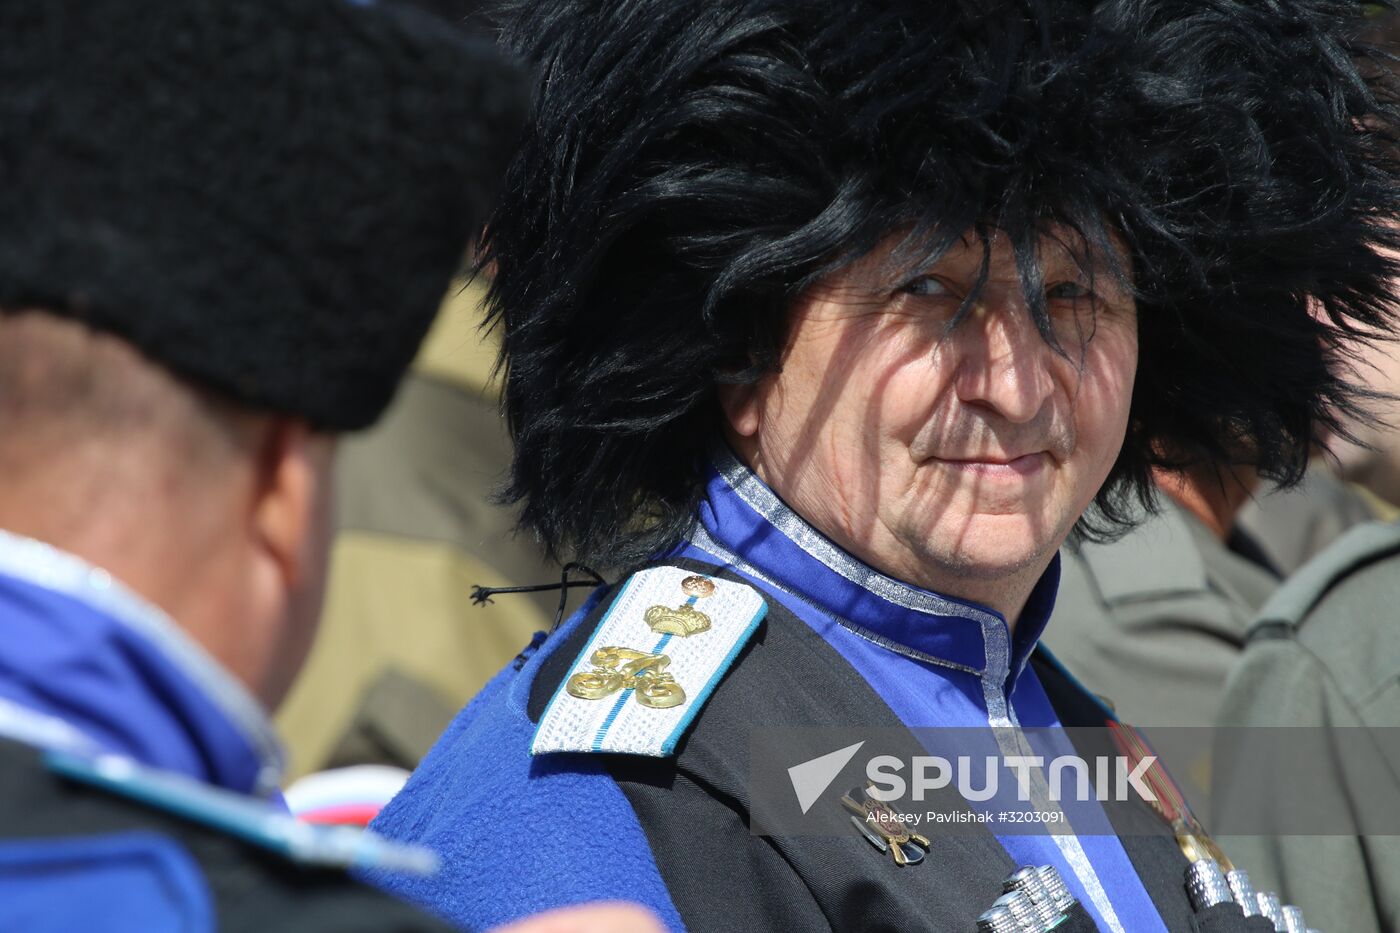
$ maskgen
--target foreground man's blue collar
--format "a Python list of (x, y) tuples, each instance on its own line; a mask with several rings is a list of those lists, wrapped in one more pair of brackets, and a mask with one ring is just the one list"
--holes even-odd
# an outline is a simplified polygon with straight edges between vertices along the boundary
[(711, 451), (712, 467), (690, 542), (743, 571), (812, 603), (864, 637), (897, 652), (937, 666), (953, 668), (1001, 682), (1008, 692), (1013, 688), (1051, 614), (1059, 579), (1058, 554), (1038, 581), (1018, 621), (1013, 638), (1003, 615), (985, 606), (932, 592), (887, 576), (844, 551), (799, 516), (725, 446)]
[(284, 753), (264, 710), (248, 690), (162, 611), (127, 588), (106, 571), (46, 543), (0, 530), (0, 613), (12, 635), (20, 630), (28, 634), (0, 646), (0, 699), (7, 699), (0, 725), (27, 710), (33, 733), (52, 732), (55, 718), (86, 738), (96, 747), (241, 792), (267, 796), (278, 788), (284, 767)]

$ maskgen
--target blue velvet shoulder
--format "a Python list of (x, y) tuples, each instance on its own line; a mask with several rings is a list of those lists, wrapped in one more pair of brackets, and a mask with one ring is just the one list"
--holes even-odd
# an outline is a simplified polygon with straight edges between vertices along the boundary
[(547, 909), (598, 900), (629, 900), (653, 909), (672, 931), (684, 929), (659, 873), (644, 832), (630, 804), (598, 759), (582, 755), (555, 755), (532, 758), (529, 749), (535, 726), (526, 714), (530, 686), (548, 654), (589, 617), (595, 595), (516, 671), (512, 666), (499, 673), (458, 716), (400, 792), (371, 826), (387, 838), (427, 846), (441, 857), (442, 869), (430, 878), (367, 872), (363, 879), (466, 928), (483, 929)]

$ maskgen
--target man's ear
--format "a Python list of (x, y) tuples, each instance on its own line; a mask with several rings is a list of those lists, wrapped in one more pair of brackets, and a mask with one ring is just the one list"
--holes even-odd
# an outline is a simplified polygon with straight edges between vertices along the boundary
[(728, 426), (735, 435), (742, 438), (751, 438), (758, 432), (761, 422), (759, 389), (757, 383), (722, 384), (717, 387), (718, 398)]
[(277, 565), (288, 587), (296, 588), (304, 584), (309, 575), (317, 573), (322, 559), (315, 549), (324, 546), (322, 525), (326, 520), (324, 512), (331, 493), (333, 442), (329, 436), (315, 432), (302, 420), (278, 417), (267, 422), (258, 453), (251, 518), (254, 537)]

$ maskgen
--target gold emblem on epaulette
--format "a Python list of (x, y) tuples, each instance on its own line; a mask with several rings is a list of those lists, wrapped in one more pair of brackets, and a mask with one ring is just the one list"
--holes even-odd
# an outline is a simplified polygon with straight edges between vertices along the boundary
[(687, 596), (694, 597), (698, 599), (713, 595), (716, 588), (714, 582), (706, 576), (700, 575), (692, 575), (684, 578), (680, 584), (683, 591)]
[(683, 604), (675, 608), (657, 605), (651, 607), (644, 613), (644, 619), (653, 632), (673, 634), (683, 638), (706, 631), (711, 627), (711, 621), (708, 615), (695, 609), (691, 606)]
[(655, 604), (645, 612), (644, 619), (653, 632), (678, 636), (683, 638), (710, 630), (711, 620), (708, 615), (694, 608), (694, 602), (712, 596), (716, 589), (714, 582), (704, 575), (692, 575), (684, 578), (680, 584), (682, 590), (689, 598), (687, 602), (675, 608)]
[(589, 658), (595, 670), (573, 674), (566, 683), (566, 691), (574, 697), (590, 700), (602, 699), (624, 690), (633, 690), (638, 703), (646, 707), (660, 709), (675, 707), (685, 701), (685, 691), (665, 669), (672, 661), (667, 655), (614, 646), (598, 648)]

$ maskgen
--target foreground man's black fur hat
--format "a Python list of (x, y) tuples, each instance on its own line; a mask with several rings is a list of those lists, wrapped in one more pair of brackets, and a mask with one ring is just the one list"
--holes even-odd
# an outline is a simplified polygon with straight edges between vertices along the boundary
[(0, 0), (0, 288), (0, 309), (39, 308), (118, 334), (173, 371), (257, 407), (304, 416), (319, 427), (349, 430), (369, 424), (385, 408), (483, 217), (526, 107), (527, 81), (490, 47), (471, 43), (426, 14), (348, 0)]
[(1042, 333), (1049, 331), (1031, 260), (1038, 230), (1064, 223), (1100, 249), (1115, 235), (1126, 245), (1139, 316), (1141, 357), (1126, 444), (1098, 503), (1112, 524), (1149, 491), (1149, 465), (1202, 459), (1255, 461), (1266, 476), (1289, 482), (1301, 474), (1315, 430), (1366, 397), (1337, 376), (1340, 337), (1389, 325), (1394, 262), (1384, 257), (1400, 195), (1391, 98), (1355, 36), (1361, 4), (1318, 0), (540, 0), (515, 4), (505, 17), (505, 43), (539, 65), (534, 112), (484, 248), (495, 271), (490, 310), (504, 331), (505, 401), (517, 448), (509, 497), (524, 503), (523, 522), (556, 551), (603, 561), (633, 559), (682, 535), (701, 488), (704, 452), (719, 431), (716, 383), (753, 379), (777, 365), (787, 309), (805, 286), (898, 230), (914, 230), (911, 270), (969, 229), (999, 228), (1012, 238)]

